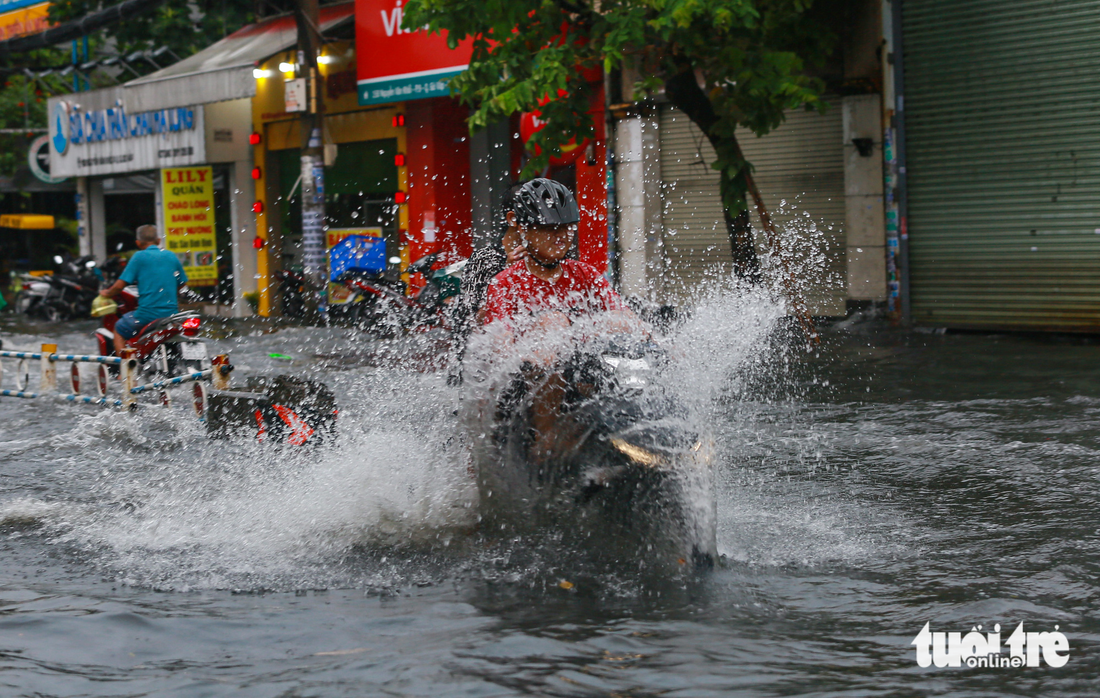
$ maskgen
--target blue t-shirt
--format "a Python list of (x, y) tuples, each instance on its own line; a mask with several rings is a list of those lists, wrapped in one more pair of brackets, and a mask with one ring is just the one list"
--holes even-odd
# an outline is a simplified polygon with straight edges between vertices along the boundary
[(141, 326), (178, 312), (178, 287), (186, 283), (188, 279), (176, 254), (152, 245), (133, 255), (119, 278), (128, 284), (137, 284), (139, 295), (139, 305), (134, 314), (135, 319)]

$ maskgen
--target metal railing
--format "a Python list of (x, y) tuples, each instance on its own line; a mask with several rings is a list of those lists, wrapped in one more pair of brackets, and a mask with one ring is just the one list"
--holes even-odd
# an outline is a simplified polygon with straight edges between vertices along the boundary
[[(56, 344), (42, 344), (40, 352), (0, 350), (0, 396), (27, 399), (54, 397), (71, 403), (130, 408), (137, 407), (136, 397), (144, 393), (160, 391), (161, 404), (168, 404), (166, 388), (194, 382), (209, 381), (215, 389), (226, 390), (229, 386), (229, 375), (233, 368), (226, 355), (215, 356), (212, 368), (140, 385), (135, 385), (138, 374), (138, 363), (135, 349), (125, 349), (120, 357), (96, 355), (58, 353)], [(93, 396), (81, 395), (81, 364), (96, 364), (97, 368), (95, 385), (97, 394)], [(70, 362), (70, 393), (58, 392), (56, 366), (58, 362)], [(14, 390), (3, 388), (3, 359), (17, 359)], [(107, 394), (111, 379), (108, 366), (118, 367), (118, 380), (122, 387), (120, 398), (109, 398)], [(37, 391), (28, 390), (31, 372), (28, 367), (28, 361), (37, 361), (39, 365), (39, 385)]]

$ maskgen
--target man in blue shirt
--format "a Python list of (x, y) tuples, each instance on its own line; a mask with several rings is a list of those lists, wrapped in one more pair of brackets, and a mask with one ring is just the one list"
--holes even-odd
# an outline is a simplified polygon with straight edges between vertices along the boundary
[(144, 327), (155, 320), (178, 313), (178, 289), (187, 283), (188, 279), (176, 254), (159, 248), (160, 236), (154, 225), (143, 225), (136, 230), (136, 244), (139, 250), (131, 257), (119, 280), (99, 294), (110, 299), (129, 285), (136, 284), (138, 288), (138, 308), (120, 317), (115, 325), (114, 342), (116, 353), (121, 353), (126, 341), (135, 336)]

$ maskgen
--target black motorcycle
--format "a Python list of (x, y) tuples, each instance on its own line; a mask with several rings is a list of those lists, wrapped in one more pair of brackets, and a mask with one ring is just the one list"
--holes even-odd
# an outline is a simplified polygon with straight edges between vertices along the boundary
[(527, 364), (491, 396), (470, 401), (468, 412), (475, 430), (490, 437), (473, 440), (482, 515), (491, 530), (551, 528), (598, 555), (632, 559), (652, 569), (678, 570), (712, 565), (716, 557), (716, 501), (711, 440), (676, 397), (663, 387), (661, 377), (668, 356), (653, 343), (620, 338), (588, 339), (548, 370)]
[(98, 294), (105, 277), (102, 271), (97, 274), (97, 264), (91, 254), (73, 259), (64, 259), (60, 256), (55, 256), (54, 261), (57, 267), (53, 275), (40, 277), (40, 282), (49, 286), (44, 295), (39, 301), (28, 308), (28, 314), (52, 322), (66, 321), (79, 318), (85, 318), (89, 315), (92, 303)]
[(278, 270), (274, 272), (274, 277), (279, 284), (280, 294), (282, 301), (282, 316), (299, 321), (304, 321), (311, 318), (313, 314), (310, 310), (310, 305), (308, 301), (309, 294), (313, 292), (312, 286), (302, 274), (288, 270)]

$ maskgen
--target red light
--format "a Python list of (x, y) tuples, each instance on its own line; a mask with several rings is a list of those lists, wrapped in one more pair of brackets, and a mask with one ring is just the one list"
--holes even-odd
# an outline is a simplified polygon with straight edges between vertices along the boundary
[(252, 244), (253, 248), (259, 250), (263, 248), (265, 243), (265, 240), (259, 236), (256, 236), (254, 239)]
[(262, 201), (257, 200), (252, 206), (252, 212), (259, 214), (264, 212), (264, 206)]
[(406, 203), (408, 199), (407, 193), (403, 191), (399, 191), (395, 193), (394, 198), (396, 203), (401, 204)]
[(394, 164), (398, 167), (405, 166), (406, 162), (405, 154), (401, 153), (397, 153), (394, 158)]
[(262, 178), (262, 173), (261, 168), (255, 167), (252, 171), (252, 177), (254, 180), (258, 180)]
[(191, 317), (184, 320), (182, 324), (182, 328), (186, 330), (193, 330), (199, 328), (200, 324), (200, 318), (196, 317)]
[(405, 127), (405, 118), (404, 114), (397, 114), (392, 117), (392, 125), (395, 127)]
[(252, 132), (249, 137), (249, 143), (252, 145), (257, 145), (261, 144), (262, 140), (261, 134), (257, 132)]

